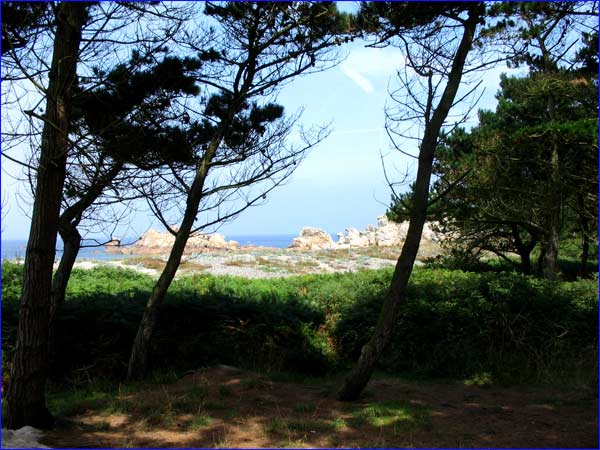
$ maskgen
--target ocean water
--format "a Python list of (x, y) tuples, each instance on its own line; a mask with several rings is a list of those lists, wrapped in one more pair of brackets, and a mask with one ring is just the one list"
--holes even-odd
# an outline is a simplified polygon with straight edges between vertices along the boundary
[[(285, 248), (289, 246), (297, 235), (293, 234), (280, 234), (276, 235), (236, 235), (226, 236), (226, 240), (233, 240), (244, 246), (250, 245), (281, 248)], [(11, 260), (24, 259), (26, 250), (27, 240), (3, 240), (0, 242), (1, 254), (1, 258)], [(104, 247), (85, 247), (80, 249), (77, 259), (81, 260), (86, 259), (106, 260), (121, 259), (129, 257), (131, 255), (126, 255), (107, 253), (104, 251)], [(56, 259), (60, 259), (63, 247), (62, 242), (59, 238), (57, 244)]]

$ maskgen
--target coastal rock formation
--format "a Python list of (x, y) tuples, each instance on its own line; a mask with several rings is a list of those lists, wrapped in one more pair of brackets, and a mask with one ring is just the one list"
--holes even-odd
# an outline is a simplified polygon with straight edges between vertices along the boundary
[[(379, 217), (377, 226), (369, 225), (362, 231), (352, 227), (344, 229), (346, 230), (337, 234), (338, 238), (338, 242), (333, 242), (327, 232), (318, 228), (310, 227), (306, 227), (302, 229), (300, 237), (294, 238), (292, 245), (288, 248), (295, 248), (305, 250), (332, 249), (333, 248), (353, 248), (375, 246), (399, 246), (403, 244), (408, 230), (409, 222), (396, 223), (390, 221), (385, 215)], [(430, 223), (425, 223), (422, 236), (422, 242), (439, 242), (444, 237), (434, 231)]]
[[(168, 254), (170, 251), (175, 239), (173, 235), (167, 232), (163, 233), (158, 232), (154, 229), (150, 229), (136, 242), (130, 246), (125, 246), (121, 247), (118, 240), (114, 240), (108, 243), (105, 247), (105, 251), (110, 253), (133, 254), (155, 255), (160, 254)], [(238, 242), (234, 241), (227, 241), (223, 235), (218, 233), (210, 234), (199, 233), (191, 236), (188, 240), (184, 253), (188, 254), (214, 250), (234, 250), (240, 247)]]
[(405, 239), (408, 228), (408, 221), (400, 224), (389, 221), (386, 216), (380, 216), (376, 227), (368, 225), (364, 231), (360, 231), (355, 228), (347, 228), (344, 233), (338, 233), (338, 238), (337, 246), (344, 248), (376, 246), (391, 246), (400, 245)]
[(289, 248), (304, 250), (312, 250), (329, 249), (334, 248), (336, 244), (333, 241), (329, 233), (321, 229), (313, 227), (303, 227), (299, 237), (293, 239), (292, 243)]

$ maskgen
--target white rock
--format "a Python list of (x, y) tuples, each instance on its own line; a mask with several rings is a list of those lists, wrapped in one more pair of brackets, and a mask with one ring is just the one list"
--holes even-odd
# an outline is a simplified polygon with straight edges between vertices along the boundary
[(15, 430), (11, 430), (2, 428), (2, 448), (50, 448), (39, 443), (39, 439), (43, 436), (43, 432), (30, 426), (26, 426)]
[[(384, 215), (377, 218), (377, 226), (368, 225), (364, 231), (360, 231), (355, 228), (347, 228), (344, 233), (338, 233), (338, 242), (335, 244), (340, 248), (346, 248), (376, 246), (401, 246), (406, 238), (409, 225), (408, 221), (400, 223), (392, 222)], [(422, 240), (437, 242), (443, 238), (438, 233), (434, 232), (429, 223), (425, 223)]]
[(299, 237), (293, 239), (292, 244), (288, 247), (303, 250), (311, 250), (330, 249), (335, 247), (335, 244), (328, 233), (321, 229), (313, 227), (303, 227)]
[[(107, 252), (129, 254), (168, 254), (171, 250), (175, 237), (169, 232), (161, 233), (153, 229), (149, 229), (140, 239), (131, 246), (121, 247), (116, 246), (115, 241), (111, 241), (105, 248)], [(190, 236), (186, 244), (185, 253), (200, 252), (207, 250), (233, 250), (239, 248), (239, 243), (235, 241), (227, 241), (223, 235), (216, 233), (212, 234), (199, 233)]]

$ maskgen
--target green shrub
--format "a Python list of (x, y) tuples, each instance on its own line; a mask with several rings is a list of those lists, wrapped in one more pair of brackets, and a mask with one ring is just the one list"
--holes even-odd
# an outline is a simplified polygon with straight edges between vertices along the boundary
[[(590, 281), (571, 283), (550, 282), (512, 273), (470, 273), (458, 271), (425, 269), (415, 271), (411, 279), (408, 300), (402, 307), (398, 325), (381, 365), (383, 369), (393, 373), (413, 372), (428, 376), (469, 376), (482, 371), (491, 371), (498, 379), (542, 381), (557, 374), (574, 365), (584, 365), (591, 375), (595, 367), (597, 342), (597, 308), (596, 285)], [(357, 358), (374, 325), (381, 306), (381, 299), (354, 304), (344, 312), (333, 333), (340, 356), (349, 361)]]
[[(509, 272), (464, 272), (459, 270), (415, 268), (409, 286), (407, 302), (402, 306), (397, 328), (379, 368), (394, 374), (419, 374), (423, 376), (471, 377), (484, 372), (498, 380), (531, 380), (544, 381), (576, 377), (589, 379), (595, 373), (597, 357), (597, 286), (595, 281), (550, 282)], [(181, 371), (212, 364), (225, 364), (275, 372), (290, 371), (308, 375), (317, 375), (344, 368), (354, 362), (373, 331), (392, 273), (391, 269), (342, 274), (312, 275), (274, 279), (250, 279), (204, 275), (180, 278), (174, 282), (161, 309), (151, 354), (153, 367)], [(75, 270), (69, 284), (65, 304), (58, 316), (55, 351), (52, 356), (51, 373), (54, 380), (69, 380), (72, 384), (93, 378), (118, 378), (124, 375), (132, 343), (153, 282), (149, 277), (132, 271), (99, 267), (92, 270)], [(8, 369), (15, 341), (22, 266), (4, 262), (2, 278), (3, 373)]]

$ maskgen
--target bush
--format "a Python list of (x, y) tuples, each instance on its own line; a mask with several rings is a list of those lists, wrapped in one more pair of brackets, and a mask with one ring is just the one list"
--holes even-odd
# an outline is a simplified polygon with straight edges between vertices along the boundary
[[(393, 374), (410, 372), (428, 376), (468, 376), (490, 370), (498, 379), (546, 381), (560, 373), (567, 377), (568, 367), (576, 367), (591, 374), (595, 373), (597, 340), (597, 310), (596, 287), (594, 282), (559, 283), (546, 281), (511, 273), (470, 273), (458, 271), (425, 269), (413, 271), (407, 303), (402, 307), (398, 325), (380, 367)], [(381, 299), (355, 304), (344, 312), (334, 331), (335, 340), (339, 354), (348, 361), (356, 359), (368, 337), (359, 330), (372, 330), (381, 306)]]
[[(379, 368), (395, 374), (416, 374), (427, 376), (470, 376), (486, 371), (497, 379), (546, 381), (596, 373), (597, 311), (596, 282), (587, 280), (570, 283), (551, 282), (508, 272), (473, 273), (458, 270), (415, 268), (409, 285), (408, 300), (402, 307), (397, 329)], [(288, 371), (317, 375), (347, 367), (356, 360), (362, 347), (372, 333), (392, 272), (388, 270), (301, 276), (282, 279), (256, 280), (205, 275), (182, 278), (174, 282), (161, 309), (152, 351), (153, 368), (187, 370), (218, 363), (271, 371)], [(97, 268), (74, 271), (67, 292), (66, 302), (58, 316), (56, 342), (51, 369), (52, 379), (76, 382), (92, 378), (118, 378), (124, 375), (132, 343), (153, 282), (149, 277), (128, 270)], [(22, 267), (4, 262), (2, 278), (3, 372), (8, 368), (15, 340)]]

